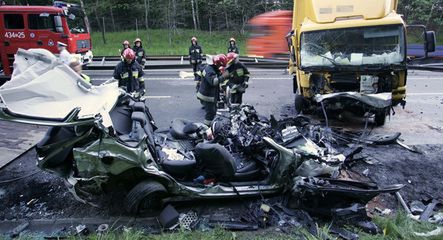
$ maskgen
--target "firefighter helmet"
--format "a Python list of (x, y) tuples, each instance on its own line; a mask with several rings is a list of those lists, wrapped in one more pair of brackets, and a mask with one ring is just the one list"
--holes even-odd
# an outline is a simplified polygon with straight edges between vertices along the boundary
[(134, 60), (135, 58), (135, 53), (132, 49), (128, 48), (124, 50), (122, 55), (124, 59), (129, 60)]
[(196, 37), (192, 37), (191, 39), (191, 43), (193, 41), (197, 42), (197, 38)]
[(236, 43), (236, 42), (235, 38), (231, 37), (229, 41), (229, 42), (233, 42)]
[(226, 56), (228, 61), (227, 64), (230, 64), (234, 61), (239, 57), (238, 54), (234, 53), (235, 52), (231, 52), (226, 55), (228, 56)]
[(217, 66), (218, 67), (225, 67), (227, 65), (228, 61), (227, 57), (223, 54), (218, 54), (220, 55), (216, 55), (213, 59), (213, 64)]

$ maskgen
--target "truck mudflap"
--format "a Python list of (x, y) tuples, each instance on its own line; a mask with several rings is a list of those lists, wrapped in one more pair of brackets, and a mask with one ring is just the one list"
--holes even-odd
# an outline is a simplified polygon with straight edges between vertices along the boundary
[(344, 98), (353, 99), (377, 109), (382, 109), (390, 107), (392, 104), (392, 93), (365, 94), (360, 93), (356, 92), (342, 92), (338, 93), (322, 94), (317, 94), (314, 98), (314, 100), (318, 103), (320, 103), (326, 100), (333, 99), (337, 99)]

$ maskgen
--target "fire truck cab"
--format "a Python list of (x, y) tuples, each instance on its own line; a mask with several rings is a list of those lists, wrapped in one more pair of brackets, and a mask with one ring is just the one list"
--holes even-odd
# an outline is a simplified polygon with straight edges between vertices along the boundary
[(57, 42), (62, 42), (67, 44), (67, 50), (72, 54), (84, 54), (91, 50), (91, 39), (85, 18), (85, 14), (78, 5), (55, 1), (53, 6), (0, 6), (0, 58), (5, 77), (11, 75), (12, 71), (12, 64), (14, 60), (14, 55), (19, 48), (27, 49), (34, 48), (44, 48), (54, 53), (58, 53)]

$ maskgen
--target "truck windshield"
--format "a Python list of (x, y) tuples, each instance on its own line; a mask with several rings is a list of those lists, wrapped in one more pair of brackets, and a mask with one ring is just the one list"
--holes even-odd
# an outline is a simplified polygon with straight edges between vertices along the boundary
[(67, 16), (67, 22), (71, 33), (87, 33), (87, 29), (84, 17), (84, 13), (78, 8), (69, 8), (69, 10)]
[(339, 29), (310, 32), (303, 33), (301, 37), (301, 67), (319, 67), (324, 66), (331, 67), (338, 66), (385, 65), (390, 65), (402, 63), (405, 59), (405, 41), (403, 27), (400, 25), (391, 25), (389, 26), (382, 26), (358, 28)]

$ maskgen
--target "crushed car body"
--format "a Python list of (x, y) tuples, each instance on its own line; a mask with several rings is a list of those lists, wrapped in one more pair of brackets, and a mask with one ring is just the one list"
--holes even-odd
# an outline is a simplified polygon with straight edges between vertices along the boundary
[[(121, 91), (115, 82), (110, 81), (97, 87), (86, 83), (68, 67), (55, 60), (50, 52), (30, 50), (20, 50), (15, 61), (25, 61), (28, 67), (13, 75), (12, 80), (0, 88), (0, 94), (3, 104), (0, 109), (0, 119), (24, 123), (51, 126), (46, 135), (36, 146), (39, 167), (63, 178), (70, 191), (82, 202), (94, 204), (94, 196), (121, 188), (126, 192), (125, 208), (133, 214), (140, 210), (158, 207), (163, 199), (169, 197), (204, 198), (221, 198), (245, 196), (256, 196), (279, 193), (307, 191), (303, 186), (315, 186), (320, 180), (310, 184), (293, 179), (319, 177), (336, 178), (346, 157), (331, 146), (310, 137), (312, 126), (307, 118), (301, 116), (280, 120), (260, 116), (251, 105), (231, 106), (229, 111), (219, 112), (211, 127), (181, 119), (174, 119), (169, 130), (158, 130), (148, 107), (147, 100)], [(351, 190), (344, 183), (330, 180), (327, 185), (334, 188), (336, 193), (350, 193), (373, 197), (380, 193), (398, 191), (403, 185), (369, 188), (365, 185), (356, 183)], [(323, 187), (317, 186), (313, 191), (329, 191)], [(36, 74), (33, 67), (46, 70)], [(371, 199), (363, 198), (365, 202)]]

